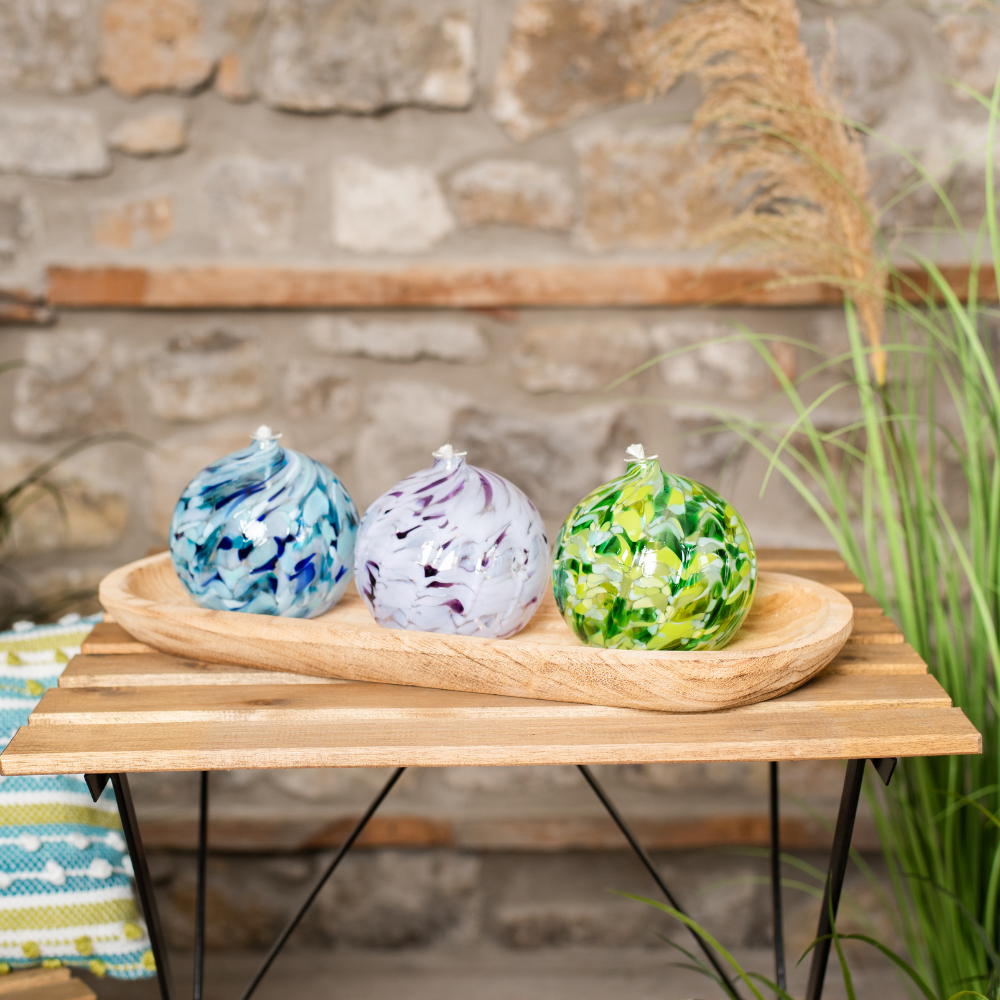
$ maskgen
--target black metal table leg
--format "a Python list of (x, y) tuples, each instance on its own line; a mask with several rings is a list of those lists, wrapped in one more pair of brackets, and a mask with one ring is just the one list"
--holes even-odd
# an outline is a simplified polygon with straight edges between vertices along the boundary
[[(639, 842), (603, 788), (586, 765), (577, 765), (580, 771), (633, 850), (668, 901), (671, 907), (679, 912), (684, 912), (658, 872), (649, 855)], [(726, 973), (713, 949), (693, 928), (689, 929), (730, 995), (735, 1000), (742, 1000), (741, 996), (730, 978)]]
[(864, 775), (865, 759), (855, 759), (848, 762), (835, 831), (828, 874), (824, 892), (816, 937), (823, 938), (815, 946), (805, 1000), (820, 1000), (832, 943), (829, 937), (837, 913), (848, 861), (851, 841)]
[(775, 982), (782, 991), (786, 989), (786, 975), (783, 930), (783, 913), (781, 879), (780, 840), (779, 789), (779, 771), (777, 762), (770, 762), (769, 774), (771, 865), (774, 952), (775, 956)]
[(154, 958), (161, 1000), (173, 1000), (172, 982), (169, 969), (169, 961), (153, 889), (126, 773), (108, 774), (85, 774), (85, 779), (93, 798), (96, 802), (110, 778), (115, 795), (124, 835), (133, 868), (137, 891), (145, 920)]
[[(806, 1000), (821, 1000), (825, 975), (832, 943), (829, 938), (832, 928), (831, 916), (835, 921), (849, 857), (851, 840), (860, 796), (866, 759), (848, 761), (834, 838), (829, 869), (816, 938), (828, 938), (821, 941), (815, 946), (806, 995)], [(871, 759), (872, 766), (887, 787), (898, 762), (898, 757)]]
[(242, 995), (241, 1000), (249, 1000), (276, 957), (326, 882), (358, 838), (373, 815), (405, 770), (405, 767), (398, 767), (348, 836), (327, 868), (317, 881), (297, 912), (287, 924)]
[(204, 967), (206, 882), (207, 852), (207, 835), (209, 792), (209, 772), (203, 770), (201, 774), (200, 789), (198, 854), (197, 863), (197, 888), (196, 907), (193, 1000), (202, 1000)]

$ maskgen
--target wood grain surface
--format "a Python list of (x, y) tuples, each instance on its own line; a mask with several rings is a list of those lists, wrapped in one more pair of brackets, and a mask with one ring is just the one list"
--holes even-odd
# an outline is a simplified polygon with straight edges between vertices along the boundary
[(96, 995), (84, 982), (72, 976), (68, 968), (34, 968), (10, 972), (0, 980), (0, 995), (7, 1000), (96, 1000)]
[[(396, 685), (353, 682), (210, 663), (202, 659), (135, 651), (136, 641), (119, 625), (105, 632), (99, 643), (104, 653), (76, 656), (0, 757), (0, 774), (17, 774), (345, 766), (595, 763), (821, 759), (979, 753), (982, 739), (894, 627), (878, 610), (864, 643), (848, 643), (812, 681), (783, 696), (747, 706), (707, 713), (672, 713)], [(842, 572), (828, 556), (790, 553), (806, 576)], [(874, 602), (863, 592), (851, 598), (870, 612)], [(743, 842), (730, 829), (721, 842)]]
[[(405, 307), (464, 308), (737, 305), (770, 306), (811, 306), (840, 303), (842, 296), (837, 287), (764, 268), (717, 265), (686, 267), (641, 263), (604, 261), (567, 264), (435, 263), (370, 267), (187, 264), (146, 267), (105, 265), (56, 265), (49, 268), (47, 298), (51, 306), (133, 308), (379, 308)], [(896, 291), (909, 301), (919, 301), (929, 284), (924, 269), (903, 265), (906, 282)], [(960, 299), (968, 294), (970, 267), (942, 264), (939, 270)], [(997, 287), (992, 267), (980, 267), (976, 286), (980, 301), (996, 301)]]
[(108, 575), (100, 586), (101, 602), (129, 633), (153, 648), (175, 655), (245, 666), (364, 681), (665, 711), (709, 711), (749, 704), (789, 692), (813, 676), (835, 656), (850, 634), (854, 608), (842, 594), (809, 580), (785, 574), (761, 572), (750, 614), (732, 642), (724, 650), (689, 652), (610, 650), (584, 646), (568, 628), (549, 593), (523, 632), (503, 640), (379, 628), (352, 586), (332, 610), (312, 621), (198, 608), (180, 583), (166, 553), (134, 562)]
[(503, 718), (503, 709), (474, 718), (348, 718), (341, 722), (292, 720), (201, 722), (32, 724), (19, 730), (0, 758), (3, 774), (323, 767), (509, 765), (821, 759), (980, 753), (981, 738), (959, 709), (944, 707), (826, 708), (806, 707), (769, 713), (740, 709), (719, 713), (673, 714), (643, 712), (584, 718), (573, 715)]

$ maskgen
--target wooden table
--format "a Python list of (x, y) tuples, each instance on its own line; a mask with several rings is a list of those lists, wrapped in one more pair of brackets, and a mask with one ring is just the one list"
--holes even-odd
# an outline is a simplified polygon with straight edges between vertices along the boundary
[[(165, 1000), (173, 995), (153, 897), (126, 777), (128, 772), (195, 770), (204, 772), (199, 867), (203, 871), (209, 770), (314, 767), (576, 764), (664, 892), (672, 899), (651, 861), (585, 765), (698, 761), (772, 761), (771, 811), (776, 953), (779, 971), (783, 968), (777, 864), (777, 762), (784, 760), (848, 759), (848, 763), (819, 933), (828, 933), (830, 905), (836, 913), (866, 760), (871, 759), (886, 782), (898, 757), (981, 753), (981, 737), (932, 676), (921, 659), (834, 552), (796, 550), (760, 550), (760, 568), (800, 574), (848, 594), (855, 608), (855, 629), (845, 648), (817, 678), (789, 695), (749, 707), (709, 714), (670, 714), (415, 688), (339, 681), (185, 660), (151, 651), (110, 621), (96, 627), (76, 657), (0, 756), (0, 774), (84, 773), (97, 795), (109, 778), (114, 782)], [(354, 841), (402, 771), (397, 771), (342, 847), (306, 906)], [(820, 998), (830, 942), (815, 949), (807, 1000)], [(304, 911), (305, 905), (273, 949), (261, 975)], [(200, 968), (203, 908), (197, 921), (196, 964)]]

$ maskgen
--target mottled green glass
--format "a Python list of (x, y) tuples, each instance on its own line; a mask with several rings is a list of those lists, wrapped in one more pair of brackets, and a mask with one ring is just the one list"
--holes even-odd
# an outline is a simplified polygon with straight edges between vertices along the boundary
[(655, 457), (631, 462), (625, 474), (594, 490), (574, 508), (556, 538), (552, 580), (557, 604), (567, 623), (585, 644), (607, 648), (649, 650), (720, 649), (733, 637), (751, 606), (756, 579), (756, 554), (748, 531), (737, 511), (713, 490), (688, 479), (663, 472)]

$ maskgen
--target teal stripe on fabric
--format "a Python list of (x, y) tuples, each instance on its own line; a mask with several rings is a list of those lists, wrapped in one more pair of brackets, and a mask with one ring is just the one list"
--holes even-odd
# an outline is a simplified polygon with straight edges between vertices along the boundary
[[(81, 775), (0, 777), (0, 881), (0, 929), (0, 965), (12, 969), (54, 964), (88, 969), (96, 975), (128, 980), (148, 978), (155, 974), (148, 936), (139, 921), (132, 877), (127, 875), (128, 859), (110, 786), (95, 805)], [(24, 725), (44, 691), (56, 685), (65, 666), (63, 649), (77, 648), (101, 614), (71, 624), (0, 633), (0, 748), (4, 747), (19, 727)], [(7, 662), (20, 652), (26, 653), (22, 663)], [(68, 940), (69, 922), (76, 937)]]

